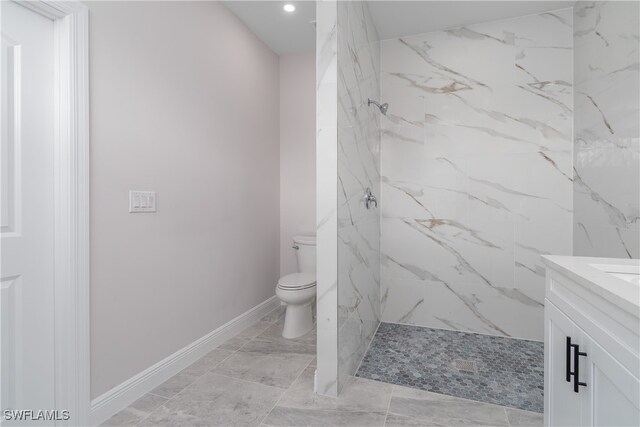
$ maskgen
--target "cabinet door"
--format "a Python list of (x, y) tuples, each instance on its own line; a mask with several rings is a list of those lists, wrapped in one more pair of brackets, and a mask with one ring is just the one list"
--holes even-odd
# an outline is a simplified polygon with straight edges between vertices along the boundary
[(568, 350), (571, 357), (567, 358), (567, 338), (571, 339), (573, 344), (579, 344), (581, 333), (575, 324), (550, 302), (546, 299), (545, 304), (545, 407), (544, 413), (546, 426), (579, 426), (583, 424), (581, 415), (585, 393), (574, 393), (573, 377), (569, 377), (567, 382), (567, 371), (573, 369), (573, 352)]
[(584, 332), (582, 339), (587, 356), (582, 359), (580, 369), (584, 366), (585, 380), (591, 399), (591, 403), (583, 418), (586, 425), (603, 426), (640, 426), (640, 381), (630, 372), (615, 360), (613, 356), (604, 349)]

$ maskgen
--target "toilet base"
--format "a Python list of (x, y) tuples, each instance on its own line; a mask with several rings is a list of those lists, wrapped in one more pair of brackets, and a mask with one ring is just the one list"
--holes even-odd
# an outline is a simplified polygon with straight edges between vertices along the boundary
[(282, 336), (287, 339), (292, 339), (300, 337), (311, 331), (313, 327), (312, 306), (312, 302), (302, 305), (294, 305), (288, 304), (286, 307), (286, 311)]

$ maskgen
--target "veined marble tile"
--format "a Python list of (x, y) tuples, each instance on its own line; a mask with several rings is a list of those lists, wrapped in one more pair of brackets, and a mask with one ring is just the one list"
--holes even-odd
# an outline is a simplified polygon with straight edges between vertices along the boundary
[(572, 218), (570, 214), (564, 218), (553, 221), (524, 221), (516, 223), (515, 228), (515, 285), (517, 289), (540, 304), (544, 304), (545, 280), (545, 269), (541, 259), (541, 255), (551, 254), (558, 255), (572, 255)]
[(561, 221), (572, 216), (572, 191), (573, 186), (571, 170), (572, 156), (571, 150), (561, 152), (539, 152), (528, 154), (510, 154), (486, 156), (478, 156), (466, 163), (469, 182), (469, 192), (471, 199), (470, 220), (480, 217), (490, 219), (512, 220), (516, 222), (538, 221), (545, 222)]
[[(382, 287), (383, 295), (387, 295), (383, 298), (383, 310), (382, 321), (386, 322), (412, 324), (415, 325), (423, 325), (427, 323), (430, 314), (427, 310), (427, 291), (429, 286), (437, 286), (438, 282), (432, 282), (420, 280), (400, 279), (385, 278), (382, 281)], [(386, 294), (386, 291), (393, 286), (393, 292)]]
[[(399, 102), (398, 114), (383, 120), (381, 175), (383, 196), (381, 254), (383, 320), (535, 339), (542, 339), (542, 306), (540, 302), (544, 282), (538, 274), (540, 254), (570, 251), (573, 186), (572, 153), (573, 77), (573, 46), (572, 9), (563, 10), (388, 40), (381, 43), (381, 98)], [(551, 222), (550, 230), (561, 231), (552, 235), (543, 227)]]
[(368, 187), (380, 201), (380, 112), (376, 107), (366, 105), (368, 98), (383, 102), (380, 98), (379, 81), (379, 48), (378, 37), (365, 2), (339, 2), (337, 9), (337, 63), (338, 83), (337, 87), (338, 109), (338, 195), (337, 199), (338, 237), (337, 255), (338, 261), (337, 287), (338, 309), (337, 331), (338, 353), (337, 359), (339, 388), (355, 372), (372, 338), (380, 318), (380, 274), (379, 270), (380, 234), (379, 209), (366, 209), (363, 196)]
[(574, 73), (575, 77), (574, 162), (574, 254), (579, 255), (638, 258), (640, 253), (640, 66), (638, 56), (640, 48), (640, 5), (636, 2), (578, 2), (574, 10)]
[(381, 138), (381, 151), (382, 179), (385, 181), (392, 181), (408, 183), (420, 183), (422, 175), (422, 164), (425, 154), (423, 143), (412, 142), (408, 142), (404, 140), (398, 140), (398, 138), (389, 134), (383, 128)]
[[(379, 172), (371, 166), (367, 166), (360, 157), (360, 153), (367, 153), (369, 149), (355, 138), (352, 132), (338, 129), (338, 186), (338, 210), (339, 228), (351, 226), (375, 215), (376, 211), (367, 210), (363, 198), (366, 188), (373, 189), (379, 187)], [(373, 158), (368, 164), (375, 163)]]
[[(386, 322), (412, 324), (430, 327), (531, 339), (542, 340), (542, 331), (539, 325), (543, 318), (543, 306), (532, 298), (518, 289), (494, 288), (471, 285), (449, 284), (442, 282), (385, 278), (383, 289), (387, 286), (399, 291), (398, 295), (391, 291), (384, 307), (382, 320)], [(523, 319), (515, 323), (514, 319)]]
[(338, 392), (337, 369), (337, 230), (338, 223), (337, 216), (337, 176), (337, 124), (338, 108), (337, 87), (338, 83), (337, 62), (337, 1), (318, 1), (316, 5), (316, 133), (316, 174), (317, 268), (317, 355), (318, 393), (335, 396)]
[(586, 225), (577, 221), (574, 225), (574, 255), (581, 256), (600, 257), (604, 255), (615, 258), (638, 258), (640, 253), (640, 227), (626, 228), (619, 228), (610, 226)]
[[(419, 200), (428, 210), (433, 218), (444, 218), (462, 223), (469, 223), (469, 209), (474, 196), (470, 194), (470, 182), (467, 164), (470, 160), (464, 158), (450, 159), (443, 157), (433, 157), (427, 156), (424, 161), (422, 169), (422, 181), (423, 195)], [(490, 200), (489, 205), (495, 205)]]
[(640, 226), (640, 152), (635, 150), (614, 148), (575, 150), (574, 195), (575, 221), (580, 223), (623, 228), (631, 228)]
[(398, 96), (390, 92), (383, 101), (393, 105), (393, 109), (388, 110), (387, 114), (379, 118), (381, 125), (385, 130), (392, 130), (396, 127), (401, 126), (410, 126), (423, 128), (425, 119), (424, 113), (425, 109), (425, 100), (423, 95), (419, 94), (411, 96)]
[[(345, 286), (347, 292), (341, 294), (340, 305), (348, 307), (348, 311), (352, 312), (363, 303), (374, 304), (380, 292), (378, 288), (372, 290), (368, 289), (379, 282), (379, 254), (378, 250), (379, 240), (377, 233), (379, 227), (379, 222), (375, 220), (366, 222), (340, 230), (338, 251), (339, 259), (339, 278), (340, 284)], [(377, 234), (371, 240), (367, 240), (367, 232), (370, 236), (372, 231)], [(375, 312), (375, 308), (372, 308), (371, 312)]]
[(480, 227), (474, 228), (454, 220), (442, 219), (428, 219), (397, 218), (384, 220), (384, 231), (394, 236), (385, 240), (384, 257), (413, 274), (418, 274), (420, 279), (465, 284), (478, 284), (494, 287), (512, 287), (513, 276), (504, 278), (504, 271), (513, 273), (513, 224), (500, 222), (483, 222)]
[[(447, 188), (441, 189), (425, 188), (421, 183), (401, 181), (390, 181), (382, 176), (381, 195), (381, 216), (384, 218), (392, 218), (400, 216), (408, 216), (414, 218), (434, 218), (434, 208), (443, 207), (440, 205), (426, 205), (423, 199), (430, 197), (433, 201), (433, 194), (443, 198), (447, 196), (454, 198), (458, 197), (462, 199), (466, 209), (466, 193), (462, 195), (449, 192)], [(387, 237), (383, 232), (381, 238)]]

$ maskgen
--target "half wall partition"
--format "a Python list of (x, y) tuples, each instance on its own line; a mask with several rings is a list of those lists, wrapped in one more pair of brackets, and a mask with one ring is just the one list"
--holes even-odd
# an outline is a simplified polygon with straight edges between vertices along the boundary
[(368, 188), (373, 195), (380, 194), (380, 110), (367, 104), (368, 98), (379, 99), (379, 59), (380, 49), (377, 34), (365, 2), (324, 1), (317, 4), (317, 145), (318, 225), (318, 357), (317, 390), (320, 394), (337, 395), (345, 379), (354, 374), (367, 349), (380, 321), (380, 219), (378, 207), (371, 204), (367, 209), (364, 196)]

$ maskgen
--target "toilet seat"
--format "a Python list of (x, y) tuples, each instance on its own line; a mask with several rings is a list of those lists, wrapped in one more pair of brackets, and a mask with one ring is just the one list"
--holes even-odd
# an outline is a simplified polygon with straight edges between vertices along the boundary
[(283, 276), (279, 279), (277, 287), (283, 290), (299, 290), (308, 289), (316, 286), (316, 278), (315, 274), (307, 273), (294, 273)]

